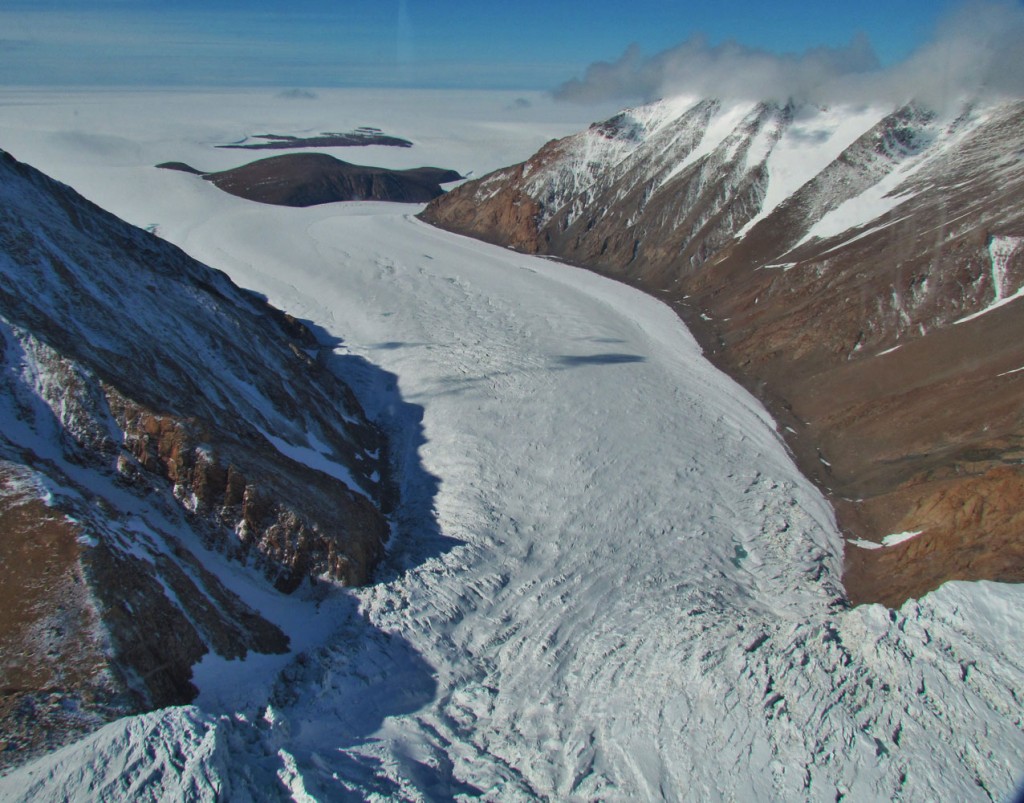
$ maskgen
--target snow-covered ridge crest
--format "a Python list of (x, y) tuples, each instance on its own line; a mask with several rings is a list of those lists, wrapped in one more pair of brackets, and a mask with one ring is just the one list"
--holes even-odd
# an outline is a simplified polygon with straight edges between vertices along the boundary
[[(628, 171), (636, 155), (656, 148), (665, 151), (675, 150), (677, 155), (680, 147), (687, 151), (693, 148), (697, 133), (718, 106), (717, 102), (702, 103), (699, 99), (677, 98), (628, 109), (605, 122), (592, 124), (589, 129), (559, 142), (555, 153), (544, 159), (538, 167), (524, 166), (525, 189), (530, 196), (542, 203), (551, 215), (570, 198), (586, 194), (591, 188), (603, 185), (611, 175)], [(684, 131), (676, 130), (685, 116)]]
[[(707, 174), (712, 177), (721, 166), (732, 164), (740, 151), (746, 161), (736, 169), (733, 183), (739, 184), (758, 173), (763, 199), (755, 213), (736, 234), (740, 237), (829, 165), (859, 138), (899, 108), (891, 105), (851, 104), (824, 105), (739, 102), (678, 97), (624, 110), (621, 114), (559, 143), (557, 159), (546, 158), (540, 167), (524, 166), (526, 193), (544, 205), (544, 224), (572, 199), (574, 212), (563, 218), (570, 224), (579, 216), (580, 200), (594, 199), (627, 179), (633, 185), (657, 181), (649, 186), (647, 199), (701, 160), (715, 163)], [(953, 147), (986, 117), (975, 114), (973, 104), (965, 102), (940, 116), (926, 111), (919, 113), (919, 124), (904, 140), (888, 142), (878, 156), (909, 163), (897, 171), (884, 170), (884, 182), (864, 187), (879, 198), (893, 195), (892, 190), (940, 150)], [(896, 200), (887, 205), (855, 206), (853, 196), (806, 236), (826, 238), (869, 221), (899, 204)]]
[[(745, 159), (733, 168), (732, 184), (739, 185), (756, 179), (762, 196), (753, 215), (733, 233), (741, 237), (848, 150), (859, 139), (893, 113), (904, 127), (900, 134), (881, 145), (876, 157), (902, 165), (899, 171), (863, 166), (873, 179), (860, 190), (886, 197), (926, 162), (947, 151), (988, 119), (986, 112), (967, 100), (939, 115), (913, 103), (903, 107), (880, 104), (785, 104), (705, 99), (681, 96), (634, 107), (550, 146), (522, 166), (523, 191), (541, 205), (542, 214), (538, 222), (542, 227), (570, 203), (573, 211), (562, 218), (561, 226), (571, 225), (588, 204), (607, 204), (624, 199), (621, 190), (610, 199), (605, 196), (627, 181), (633, 186), (647, 184), (647, 199), (664, 188), (667, 195), (675, 191), (670, 181), (702, 161), (717, 167), (732, 166), (740, 152)], [(824, 238), (861, 225), (891, 209), (899, 202), (852, 211), (855, 194), (833, 199), (825, 211), (837, 211), (808, 236)], [(479, 181), (489, 200), (503, 171)]]

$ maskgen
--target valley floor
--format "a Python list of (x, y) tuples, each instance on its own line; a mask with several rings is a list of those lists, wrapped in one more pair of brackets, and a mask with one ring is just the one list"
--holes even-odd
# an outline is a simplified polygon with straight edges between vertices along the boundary
[[(408, 472), (387, 565), (378, 584), (348, 594), (334, 634), (287, 669), (273, 691), (257, 700), (213, 673), (196, 705), (114, 722), (88, 739), (0, 779), (0, 798), (148, 797), (443, 800), (452, 798), (593, 800), (684, 799), (1001, 799), (1024, 773), (1024, 664), (1018, 648), (1024, 629), (1024, 591), (1015, 586), (953, 583), (896, 612), (877, 606), (846, 608), (840, 583), (842, 546), (826, 501), (796, 470), (768, 416), (752, 397), (710, 365), (671, 309), (636, 291), (580, 270), (445, 234), (415, 220), (409, 206), (348, 204), (293, 211), (212, 196), (216, 189), (174, 183), (188, 179), (153, 171), (116, 213), (155, 222), (161, 234), (288, 312), (343, 338), (337, 363), (352, 370), (368, 411), (393, 427)], [(359, 382), (359, 358), (396, 376), (395, 388)], [(93, 177), (96, 197), (118, 193)]]

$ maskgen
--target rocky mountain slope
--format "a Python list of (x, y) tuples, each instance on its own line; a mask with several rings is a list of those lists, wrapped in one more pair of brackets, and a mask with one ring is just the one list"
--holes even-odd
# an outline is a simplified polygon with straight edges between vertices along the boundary
[(529, 160), (460, 187), (429, 205), (423, 219), (442, 227), (528, 252), (553, 255), (638, 285), (670, 303), (691, 327), (710, 357), (767, 403), (803, 470), (827, 492), (848, 535), (846, 582), (851, 599), (897, 604), (952, 579), (1024, 580), (1024, 449), (1024, 319), (1018, 299), (1024, 292), (1024, 103), (971, 106), (943, 115), (912, 103), (900, 108), (816, 107), (676, 99), (626, 111), (579, 134), (548, 144)]
[(291, 153), (258, 160), (236, 168), (212, 173), (203, 173), (186, 164), (171, 162), (156, 166), (197, 174), (229, 194), (258, 202), (295, 207), (305, 207), (340, 201), (368, 200), (419, 203), (431, 200), (444, 193), (440, 185), (461, 179), (457, 172), (441, 168), (427, 167), (399, 170), (354, 165), (323, 153)]
[(289, 636), (235, 593), (242, 575), (264, 576), (267, 594), (309, 592), (321, 577), (353, 585), (369, 581), (388, 536), (389, 483), (383, 434), (366, 418), (351, 391), (325, 364), (335, 344), (169, 244), (106, 213), (69, 189), (0, 151), (0, 328), (5, 356), (0, 379), (0, 641), (0, 766), (17, 761), (124, 713), (188, 702), (195, 696), (191, 667), (209, 652), (227, 659), (289, 650)]

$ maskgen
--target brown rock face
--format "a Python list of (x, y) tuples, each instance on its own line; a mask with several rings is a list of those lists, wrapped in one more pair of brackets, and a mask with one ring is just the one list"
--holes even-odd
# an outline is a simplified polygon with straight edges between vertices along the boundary
[[(1015, 295), (1024, 283), (1024, 103), (966, 110), (958, 119), (941, 122), (929, 111), (910, 105), (884, 116), (778, 204), (761, 212), (771, 182), (770, 155), (787, 132), (814, 135), (807, 110), (763, 104), (750, 109), (716, 145), (697, 147), (723, 108), (710, 100), (690, 107), (666, 126), (645, 110), (624, 114), (563, 141), (549, 144), (530, 161), (464, 185), (428, 206), (423, 219), (440, 226), (528, 252), (552, 254), (658, 294), (688, 323), (711, 359), (763, 400), (775, 416), (802, 469), (833, 501), (842, 527), (850, 537), (879, 542), (888, 534), (922, 531), (916, 539), (882, 549), (847, 548), (847, 587), (852, 600), (897, 604), (951, 579), (1024, 580), (1021, 518), (1014, 512), (1024, 474), (1024, 319)], [(813, 237), (814, 225), (851, 207), (842, 204), (873, 194), (878, 211)]]
[(171, 553), (152, 554), (150, 560), (132, 555), (95, 538), (96, 529), (73, 520), (36, 498), (31, 487), (41, 476), (5, 462), (0, 465), (0, 526), (5, 536), (0, 541), (0, 603), (0, 726), (5, 742), (0, 751), (0, 767), (20, 762), (90, 731), (106, 720), (147, 709), (189, 703), (197, 692), (191, 681), (193, 665), (212, 649), (224, 658), (244, 658), (249, 650), (266, 653), (287, 652), (288, 637), (231, 593), (186, 549), (169, 534), (163, 535)]
[(135, 701), (125, 692), (95, 635), (101, 618), (88, 589), (75, 526), (19, 486), (25, 474), (6, 464), (0, 471), (4, 491), (0, 499), (0, 663), (0, 768), (8, 765), (14, 757), (26, 757), (60, 745), (65, 739), (87, 732), (105, 720), (135, 710)]
[[(390, 530), (385, 514), (391, 499), (386, 442), (348, 387), (329, 365), (335, 343), (163, 242), (118, 220), (0, 151), (0, 473), (0, 734), (0, 767), (18, 762), (126, 713), (192, 701), (196, 694), (191, 668), (210, 651), (228, 660), (289, 650), (289, 636), (273, 623), (274, 610), (257, 610), (240, 597), (239, 572), (287, 594), (310, 588), (322, 579), (353, 585), (370, 581)], [(231, 558), (246, 566), (224, 569)]]
[(919, 484), (910, 483), (852, 513), (866, 519), (872, 515), (887, 516), (893, 511), (902, 517), (885, 531), (910, 532), (921, 530), (921, 534), (899, 545), (879, 550), (850, 549), (847, 556), (846, 581), (855, 593), (854, 601), (881, 601), (895, 607), (908, 596), (918, 597), (947, 580), (972, 580), (996, 578), (1008, 582), (1024, 582), (1024, 542), (1019, 535), (1024, 529), (1024, 478), (1021, 471), (1011, 466), (997, 464), (984, 474), (944, 480), (930, 478)]
[[(350, 586), (368, 582), (383, 553), (389, 530), (378, 509), (369, 498), (301, 463), (290, 464), (284, 473), (277, 468), (281, 456), (256, 437), (247, 443), (219, 443), (220, 437), (207, 423), (154, 413), (108, 389), (108, 405), (123, 434), (124, 453), (117, 466), (122, 475), (132, 481), (139, 480), (139, 469), (170, 481), (176, 497), (185, 505), (204, 532), (207, 546), (236, 553), (240, 559), (252, 559), (286, 594), (296, 590), (305, 579), (325, 574)], [(301, 509), (289, 501), (294, 499), (305, 499)]]

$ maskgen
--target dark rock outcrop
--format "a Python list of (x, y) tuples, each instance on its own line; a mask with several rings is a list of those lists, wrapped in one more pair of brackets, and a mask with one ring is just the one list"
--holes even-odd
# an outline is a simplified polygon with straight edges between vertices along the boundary
[(325, 154), (287, 154), (266, 158), (229, 170), (212, 173), (203, 173), (187, 165), (176, 162), (164, 163), (156, 167), (198, 174), (229, 194), (263, 203), (296, 207), (305, 207), (334, 202), (367, 200), (418, 203), (429, 201), (445, 193), (440, 184), (461, 180), (461, 176), (455, 171), (431, 167), (400, 170), (354, 165)]
[(414, 144), (410, 141), (384, 134), (381, 130), (373, 127), (362, 127), (350, 132), (325, 132), (316, 136), (304, 137), (270, 134), (255, 135), (251, 138), (259, 141), (234, 143), (215, 146), (224, 149), (259, 150), (269, 150), (329, 147), (356, 147), (374, 145), (408, 148)]
[(191, 667), (210, 651), (226, 659), (288, 651), (289, 636), (239, 596), (223, 567), (232, 559), (257, 582), (290, 594), (328, 580), (352, 585), (370, 581), (390, 531), (385, 515), (391, 499), (385, 438), (365, 415), (350, 388), (327, 365), (336, 344), (168, 244), (105, 213), (70, 190), (0, 151), (0, 340), (5, 358), (0, 375), (0, 603), (0, 729), (4, 734), (0, 765), (18, 761), (125, 713), (190, 701), (195, 695)]
[[(1024, 581), (1024, 541), (1018, 503), (1024, 483), (1024, 320), (1018, 295), (1024, 276), (1024, 103), (973, 109), (948, 122), (913, 104), (883, 116), (775, 205), (763, 208), (771, 184), (770, 159), (781, 138), (799, 124), (801, 137), (817, 137), (812, 110), (763, 104), (752, 107), (722, 130), (723, 106), (706, 100), (676, 113), (664, 105), (628, 112), (565, 140), (550, 143), (528, 161), (465, 184), (429, 205), (422, 218), (439, 226), (531, 253), (551, 254), (657, 293), (680, 313), (714, 361), (762, 399), (775, 416), (801, 467), (833, 500), (842, 527), (852, 539), (880, 542), (887, 534), (921, 531), (918, 537), (880, 550), (848, 546), (846, 582), (851, 599), (896, 605), (949, 579)], [(849, 213), (851, 223), (815, 228), (827, 215), (840, 219)], [(867, 215), (843, 205), (870, 196)], [(721, 140), (703, 143), (715, 125)]]

